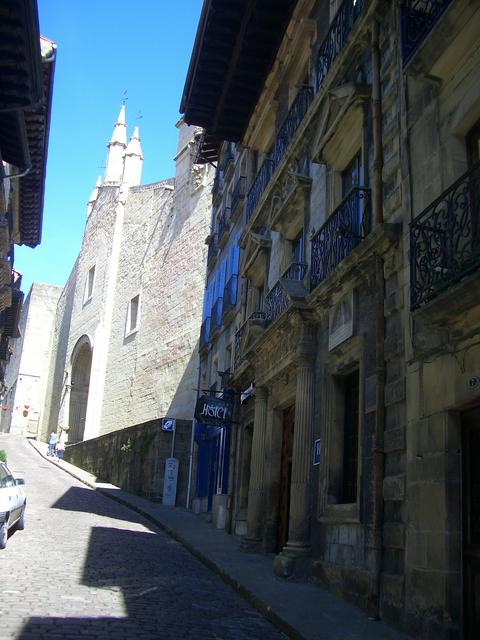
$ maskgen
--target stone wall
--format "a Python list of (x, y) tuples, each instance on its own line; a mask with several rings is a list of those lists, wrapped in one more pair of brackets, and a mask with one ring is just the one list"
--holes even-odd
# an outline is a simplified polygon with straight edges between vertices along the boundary
[[(145, 423), (109, 433), (94, 439), (67, 446), (65, 460), (95, 475), (98, 480), (113, 484), (131, 493), (145, 497), (154, 501), (161, 501), (163, 493), (164, 470), (165, 460), (171, 456), (172, 433), (161, 431), (161, 419), (156, 419)], [(185, 506), (187, 493), (190, 443), (191, 437), (191, 421), (177, 420), (175, 438), (174, 457), (179, 458), (179, 467), (176, 506)]]
[(77, 272), (78, 261), (76, 261), (68, 280), (62, 292), (57, 305), (55, 323), (53, 332), (50, 361), (48, 370), (45, 374), (47, 381), (45, 399), (39, 431), (39, 439), (46, 440), (47, 434), (52, 431), (56, 431), (59, 424), (59, 416), (65, 400), (65, 372), (67, 360), (68, 339), (69, 335)]

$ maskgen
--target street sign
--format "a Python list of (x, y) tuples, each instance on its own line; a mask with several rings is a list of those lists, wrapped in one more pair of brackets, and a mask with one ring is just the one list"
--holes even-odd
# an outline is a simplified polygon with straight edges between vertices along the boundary
[(321, 442), (321, 440), (317, 438), (314, 442), (313, 453), (313, 465), (319, 465), (320, 463)]
[(175, 431), (175, 419), (162, 418), (162, 425), (161, 427), (163, 431), (168, 431), (172, 432)]

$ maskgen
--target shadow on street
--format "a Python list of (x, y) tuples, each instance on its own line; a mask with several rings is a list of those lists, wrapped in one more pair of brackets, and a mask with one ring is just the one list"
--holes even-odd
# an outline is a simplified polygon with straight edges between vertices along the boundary
[(101, 501), (92, 501), (92, 488), (72, 487), (62, 495), (62, 497), (52, 504), (51, 508), (69, 511), (76, 511), (88, 513), (94, 513), (98, 515), (116, 519), (127, 520), (131, 522), (140, 523), (144, 526), (157, 530), (144, 517), (132, 510), (125, 507), (119, 516), (119, 504), (107, 498)]
[[(238, 640), (273, 639), (278, 640), (285, 637), (272, 627), (254, 610), (207, 570), (174, 541), (162, 535), (113, 528), (93, 527), (91, 531), (81, 584), (96, 589), (103, 589), (123, 595), (125, 616), (99, 617), (33, 617), (28, 619), (17, 640), (36, 640), (60, 638), (115, 638), (126, 640), (130, 638), (175, 639), (181, 638)], [(59, 502), (63, 505), (55, 508), (69, 508), (72, 493), (83, 489), (71, 489)], [(91, 606), (93, 614), (97, 598), (93, 589), (87, 607)]]

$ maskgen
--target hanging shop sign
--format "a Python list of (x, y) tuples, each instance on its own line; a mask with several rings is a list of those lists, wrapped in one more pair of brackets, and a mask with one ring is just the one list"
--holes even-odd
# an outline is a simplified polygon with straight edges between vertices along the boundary
[(321, 440), (317, 438), (314, 442), (313, 451), (313, 459), (312, 461), (314, 466), (318, 465), (320, 464), (321, 446)]
[(202, 395), (197, 401), (194, 415), (196, 420), (204, 424), (224, 426), (231, 424), (233, 408), (233, 403), (228, 400), (215, 397), (216, 396)]

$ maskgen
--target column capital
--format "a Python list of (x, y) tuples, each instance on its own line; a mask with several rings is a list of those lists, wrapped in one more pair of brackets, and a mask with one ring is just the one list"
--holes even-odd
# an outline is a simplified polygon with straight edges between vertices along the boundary
[(255, 386), (254, 389), (255, 393), (254, 394), (255, 398), (259, 400), (264, 400), (266, 401), (268, 394), (268, 388), (264, 386)]

